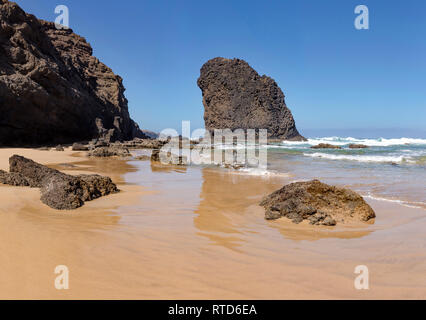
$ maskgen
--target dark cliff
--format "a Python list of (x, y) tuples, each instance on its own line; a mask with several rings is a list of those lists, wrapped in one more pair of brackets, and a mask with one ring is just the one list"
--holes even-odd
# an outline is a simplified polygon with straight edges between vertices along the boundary
[(70, 29), (58, 31), (53, 23), (40, 20), (34, 16), (26, 13), (16, 4), (5, 0), (0, 0), (0, 145), (14, 146), (65, 143), (100, 138), (112, 141), (119, 140), (129, 140), (135, 137), (144, 137), (137, 124), (130, 118), (121, 77), (114, 74), (112, 70), (92, 55), (92, 49), (89, 43)]

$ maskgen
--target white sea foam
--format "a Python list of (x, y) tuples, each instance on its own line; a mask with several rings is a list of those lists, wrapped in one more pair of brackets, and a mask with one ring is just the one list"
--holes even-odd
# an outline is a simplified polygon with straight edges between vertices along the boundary
[(339, 155), (335, 154), (317, 153), (310, 153), (312, 154), (306, 153), (304, 156), (334, 160), (347, 160), (363, 162), (392, 163), (400, 163), (405, 162), (412, 163), (416, 162), (409, 157), (401, 156), (388, 156), (366, 155)]
[(282, 177), (288, 177), (289, 175), (288, 173), (280, 172), (273, 170), (269, 170), (265, 168), (259, 167), (246, 167), (233, 171), (235, 173), (249, 175), (254, 176), (269, 177), (273, 176)]
[(369, 139), (359, 139), (351, 137), (342, 138), (340, 137), (324, 137), (320, 138), (311, 138), (306, 141), (282, 141), (281, 144), (283, 146), (292, 146), (294, 147), (299, 146), (316, 145), (322, 143), (328, 143), (340, 146), (351, 144), (362, 144), (373, 147), (381, 147), (403, 145), (426, 145), (426, 139), (407, 138), (385, 139), (387, 138)]
[(363, 195), (364, 198), (369, 198), (375, 200), (389, 202), (396, 203), (407, 207), (414, 208), (418, 208), (423, 209), (426, 204), (423, 202), (409, 202), (401, 200), (395, 199), (391, 199), (375, 196), (374, 196), (370, 194), (366, 195)]

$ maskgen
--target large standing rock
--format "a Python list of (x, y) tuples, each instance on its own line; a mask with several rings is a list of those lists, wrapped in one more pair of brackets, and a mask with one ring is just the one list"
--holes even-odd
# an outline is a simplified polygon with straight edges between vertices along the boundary
[(203, 102), (205, 109), (204, 119), (206, 129), (212, 132), (215, 129), (268, 129), (268, 139), (304, 140), (297, 130), (291, 111), (286, 106), (283, 93), (274, 80), (266, 76), (261, 76), (243, 60), (237, 59), (214, 58), (203, 65), (198, 83), (203, 95)]
[(56, 30), (54, 23), (38, 20), (35, 16), (25, 13), (16, 3), (5, 0), (0, 1), (0, 146), (44, 145), (48, 144), (69, 143), (100, 137), (110, 141), (119, 140), (130, 140), (136, 137), (146, 137), (129, 115), (127, 101), (124, 95), (125, 88), (122, 83), (122, 79), (109, 68), (92, 55), (92, 49), (89, 43), (71, 30)]
[(374, 211), (364, 200), (360, 195), (351, 190), (328, 185), (316, 180), (305, 182), (298, 182), (287, 185), (266, 197), (260, 204), (266, 209), (265, 218), (271, 220), (286, 217), (292, 220), (296, 223), (300, 223), (304, 220), (308, 220), (311, 224), (334, 225), (338, 222), (362, 221), (366, 222), (375, 217)]
[(41, 201), (52, 208), (60, 210), (68, 210), (75, 209), (82, 206), (85, 201), (89, 201), (109, 194), (118, 192), (117, 186), (107, 177), (96, 175), (85, 175), (71, 176), (37, 163), (21, 156), (14, 155), (9, 159), (10, 169), (10, 173), (0, 171), (0, 183), (18, 186), (24, 186), (37, 187), (41, 189)]

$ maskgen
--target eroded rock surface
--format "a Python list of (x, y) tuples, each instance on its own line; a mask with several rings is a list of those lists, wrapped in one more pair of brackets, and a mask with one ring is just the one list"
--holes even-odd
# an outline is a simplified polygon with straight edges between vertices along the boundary
[(306, 219), (310, 224), (331, 226), (337, 223), (342, 223), (354, 221), (361, 221), (366, 222), (376, 217), (373, 210), (364, 200), (360, 195), (351, 190), (328, 185), (316, 180), (306, 182), (298, 182), (287, 185), (266, 197), (260, 204), (266, 209), (265, 218), (271, 220), (286, 217), (290, 219), (295, 223), (299, 223)]
[(298, 132), (291, 112), (286, 106), (283, 93), (274, 80), (266, 75), (261, 76), (245, 61), (238, 59), (227, 59), (218, 57), (208, 61), (203, 65), (198, 83), (203, 95), (203, 102), (205, 110), (204, 117), (206, 129), (212, 132), (215, 129), (268, 129), (268, 139), (305, 140)]
[(362, 144), (350, 144), (348, 147), (352, 149), (364, 149), (369, 148), (369, 146)]
[(311, 149), (343, 149), (339, 146), (338, 146), (326, 143), (321, 143), (317, 145), (311, 147)]
[(101, 137), (109, 141), (122, 140), (130, 140), (136, 137), (146, 137), (129, 115), (127, 101), (124, 95), (125, 89), (120, 76), (114, 74), (112, 70), (92, 55), (92, 49), (89, 43), (70, 29), (64, 30), (56, 30), (54, 23), (44, 21), (24, 12), (16, 3), (5, 0), (0, 1), (0, 146), (52, 145), (62, 143), (70, 143)]
[(112, 182), (110, 178), (98, 175), (80, 175), (76, 176), (68, 175), (57, 170), (50, 168), (18, 155), (14, 155), (9, 160), (10, 168), (10, 172), (0, 171), (0, 183), (16, 186), (28, 186), (41, 189), (41, 201), (52, 208), (60, 210), (68, 210), (75, 209), (82, 206), (85, 201), (89, 201), (109, 194), (118, 192), (117, 186)]
[(115, 156), (120, 157), (126, 157), (131, 156), (131, 155), (128, 149), (120, 146), (110, 145), (112, 146), (106, 147), (99, 147), (92, 150), (88, 152), (88, 156), (95, 157), (111, 157)]

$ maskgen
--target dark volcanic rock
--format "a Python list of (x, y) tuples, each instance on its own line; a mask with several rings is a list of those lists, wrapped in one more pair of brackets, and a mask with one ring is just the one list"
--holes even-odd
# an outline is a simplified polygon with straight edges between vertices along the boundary
[(317, 145), (310, 147), (313, 149), (343, 149), (339, 146), (338, 146), (326, 143), (321, 143)]
[(259, 205), (265, 207), (265, 218), (271, 220), (286, 217), (297, 223), (307, 219), (311, 224), (333, 226), (338, 222), (359, 221), (368, 221), (375, 218), (375, 213), (359, 194), (351, 190), (328, 185), (316, 180), (305, 182), (298, 182), (287, 185), (266, 197)]
[(88, 156), (95, 157), (111, 157), (115, 156), (122, 157), (126, 157), (131, 156), (131, 155), (128, 149), (126, 148), (115, 146), (110, 146), (108, 147), (100, 147), (93, 150), (88, 153)]
[(31, 186), (31, 182), (22, 175), (19, 173), (9, 173), (2, 170), (0, 170), (0, 183), (15, 186)]
[(108, 140), (130, 140), (136, 137), (145, 137), (135, 122), (131, 120), (121, 78), (92, 55), (92, 49), (85, 39), (76, 34), (71, 30), (56, 30), (54, 23), (38, 20), (35, 16), (25, 13), (17, 4), (4, 0), (0, 1), (0, 146), (46, 145), (88, 140), (101, 136)]
[(122, 143), (123, 147), (129, 148), (132, 149), (161, 149), (164, 145), (170, 141), (170, 139), (142, 139), (136, 138), (136, 139)]
[(32, 187), (42, 187), (46, 180), (49, 180), (53, 176), (59, 176), (64, 177), (67, 175), (57, 170), (48, 167), (35, 162), (22, 156), (15, 155), (9, 158), (10, 173), (18, 173), (26, 178), (30, 182)]
[(286, 106), (283, 93), (274, 80), (266, 76), (261, 76), (244, 61), (239, 59), (214, 58), (203, 65), (198, 83), (203, 95), (203, 102), (205, 109), (204, 119), (206, 129), (212, 132), (215, 129), (268, 129), (268, 139), (305, 140), (298, 132), (291, 112)]
[(37, 187), (41, 189), (41, 201), (52, 208), (60, 210), (68, 210), (75, 209), (83, 205), (85, 201), (89, 201), (109, 194), (118, 192), (116, 185), (112, 182), (110, 178), (97, 175), (85, 175), (71, 176), (37, 163), (21, 156), (14, 155), (9, 159), (10, 167), (10, 173), (0, 171), (0, 182), (6, 184), (17, 186), (26, 186)]
[(62, 210), (71, 210), (82, 206), (85, 201), (89, 201), (118, 191), (116, 186), (109, 177), (105, 177), (97, 175), (85, 175), (73, 176), (67, 175), (64, 177), (58, 176), (54, 176), (47, 180), (41, 189), (41, 201), (52, 208)]
[(354, 149), (362, 149), (369, 148), (369, 146), (361, 144), (351, 144), (350, 143), (349, 148)]
[(81, 144), (82, 143), (74, 143), (72, 146), (72, 151), (87, 151), (89, 150), (89, 146)]

